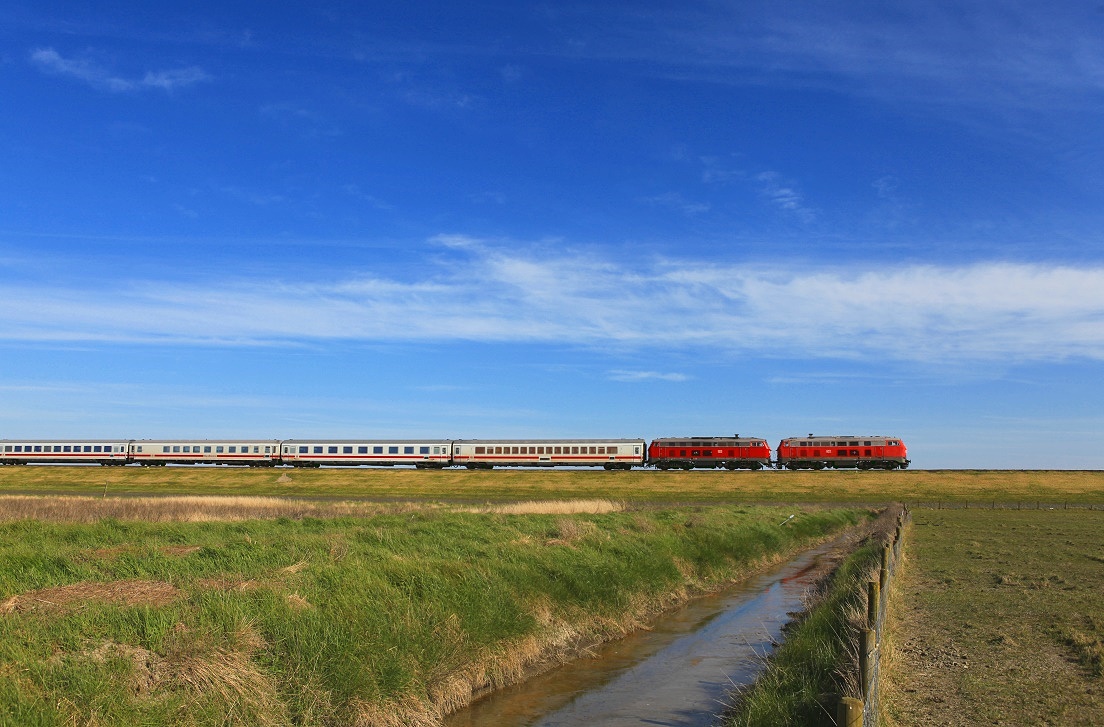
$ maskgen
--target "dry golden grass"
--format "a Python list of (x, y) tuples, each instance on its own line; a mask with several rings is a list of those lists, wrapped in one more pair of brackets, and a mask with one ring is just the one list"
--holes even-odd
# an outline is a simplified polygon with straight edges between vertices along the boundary
[(571, 500), (531, 501), (493, 505), (489, 504), (479, 507), (462, 508), (463, 511), (487, 514), (500, 514), (523, 515), (542, 514), (563, 515), (586, 514), (603, 514), (625, 511), (625, 503), (602, 499), (593, 500)]
[(33, 611), (58, 611), (82, 608), (89, 600), (121, 606), (159, 606), (172, 602), (182, 595), (178, 589), (169, 583), (144, 580), (125, 580), (108, 582), (82, 582), (64, 586), (41, 589), (13, 596), (0, 603), (0, 614)]
[(259, 519), (318, 517), (360, 517), (378, 514), (423, 510), (433, 506), (429, 504), (386, 504), (363, 502), (319, 502), (276, 497), (211, 495), (206, 496), (123, 497), (0, 495), (0, 522), (29, 519), (62, 522), (96, 522), (106, 518), (152, 522), (190, 522), (239, 521)]
[(768, 471), (758, 472), (634, 470), (630, 472), (514, 470), (476, 471), (459, 470), (425, 471), (380, 468), (301, 470), (260, 470), (206, 467), (112, 468), (26, 466), (0, 468), (0, 491), (14, 494), (153, 495), (247, 495), (313, 498), (442, 501), (473, 503), (536, 500), (589, 500), (675, 502), (731, 501), (750, 502), (948, 502), (1033, 501), (1104, 504), (1104, 471), (1027, 471), (973, 470), (870, 472), (844, 471)]
[[(433, 509), (489, 514), (529, 515), (536, 514), (562, 515), (601, 514), (625, 511), (626, 504), (609, 500), (530, 501), (515, 503), (478, 506), (452, 506), (430, 503), (321, 502), (275, 497), (242, 496), (90, 497), (63, 495), (0, 495), (0, 521), (33, 520), (60, 522), (96, 522), (106, 518), (150, 522), (202, 522), (311, 517), (320, 518), (355, 517)], [(106, 558), (115, 557), (127, 551), (127, 545), (97, 550), (95, 556)], [(198, 546), (181, 546), (163, 549), (168, 555), (186, 555), (197, 550)], [(339, 552), (341, 544), (334, 544)]]

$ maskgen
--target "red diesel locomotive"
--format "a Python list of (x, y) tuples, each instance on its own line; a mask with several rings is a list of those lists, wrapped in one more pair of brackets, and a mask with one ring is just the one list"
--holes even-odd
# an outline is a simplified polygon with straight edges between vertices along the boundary
[(755, 470), (772, 467), (770, 447), (764, 439), (752, 437), (741, 437), (737, 434), (732, 437), (687, 437), (655, 439), (648, 448), (648, 463), (662, 470), (704, 468), (746, 469)]
[(794, 437), (781, 440), (776, 451), (777, 467), (789, 469), (817, 469), (834, 468), (883, 469), (890, 470), (907, 468), (910, 462), (907, 456), (907, 448), (902, 440), (892, 437), (864, 435), (810, 435), (806, 437)]

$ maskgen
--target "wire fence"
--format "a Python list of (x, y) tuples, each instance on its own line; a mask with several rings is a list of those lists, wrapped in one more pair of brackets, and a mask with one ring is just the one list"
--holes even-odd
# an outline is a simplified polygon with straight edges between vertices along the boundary
[(912, 509), (947, 510), (969, 509), (990, 510), (1093, 510), (1104, 511), (1104, 503), (1055, 501), (1042, 500), (988, 501), (949, 501), (917, 501), (906, 503), (908, 508)]
[(867, 603), (866, 626), (860, 633), (857, 646), (859, 656), (858, 675), (861, 698), (845, 697), (840, 699), (837, 710), (836, 723), (839, 727), (876, 727), (877, 723), (882, 647), (890, 584), (900, 558), (904, 527), (911, 519), (911, 510), (907, 507), (899, 513), (892, 543), (883, 546), (878, 579), (867, 582)]

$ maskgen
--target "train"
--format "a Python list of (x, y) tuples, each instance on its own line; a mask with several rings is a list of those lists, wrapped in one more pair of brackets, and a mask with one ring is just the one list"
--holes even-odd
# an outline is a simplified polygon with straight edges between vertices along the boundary
[(522, 467), (600, 467), (610, 470), (628, 470), (633, 468), (758, 470), (765, 469), (905, 469), (910, 465), (906, 444), (898, 437), (845, 435), (793, 437), (782, 439), (773, 453), (765, 438), (735, 436), (666, 437), (648, 441), (638, 438), (584, 439), (348, 439), (162, 440), (156, 439), (0, 440), (0, 465), (53, 464), (98, 464), (103, 466), (230, 465), (257, 467), (290, 466), (294, 467), (413, 466), (420, 469)]

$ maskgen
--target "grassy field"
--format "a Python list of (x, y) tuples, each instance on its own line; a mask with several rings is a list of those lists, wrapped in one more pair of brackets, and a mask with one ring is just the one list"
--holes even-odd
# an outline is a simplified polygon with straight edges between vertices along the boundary
[(893, 641), (889, 683), (883, 697), (889, 722), (898, 727), (926, 725), (1104, 725), (1104, 512), (1049, 510), (1032, 511), (918, 510), (905, 540), (907, 560), (891, 601)]
[(1089, 503), (1104, 507), (1104, 472), (934, 471), (859, 472), (841, 471), (803, 472), (775, 471), (753, 472), (700, 471), (689, 472), (523, 471), (417, 471), (409, 469), (337, 469), (307, 470), (192, 467), (147, 468), (55, 467), (0, 467), (0, 492), (108, 494), (219, 494), (305, 497), (468, 501), (475, 502), (582, 498), (676, 503), (701, 502), (789, 502), (882, 503), (886, 502), (967, 503), (982, 506), (993, 502), (1056, 505)]
[[(763, 566), (865, 517), (864, 510), (813, 508), (782, 524), (796, 509), (743, 506), (624, 509), (616, 505), (533, 504), (460, 512), (453, 508), (385, 504), (376, 514), (280, 513), (267, 500), (260, 503), (262, 517), (240, 519), (249, 501), (66, 499), (44, 519), (25, 519), (26, 498), (3, 498), (8, 521), (0, 524), (0, 725), (236, 724), (261, 725), (433, 725), (444, 710), (467, 701), (473, 691), (518, 680), (531, 668), (572, 656), (578, 649), (638, 627), (659, 610)], [(86, 519), (85, 509), (120, 507), (116, 515), (81, 524), (53, 520)], [(148, 514), (159, 505), (174, 514), (161, 519)]]
[[(786, 551), (846, 513), (802, 514), (813, 529), (792, 541), (772, 540), (771, 518), (783, 513), (755, 503), (832, 503), (835, 507), (898, 501), (916, 506), (904, 576), (897, 586), (885, 714), (892, 725), (1041, 724), (1103, 725), (1104, 472), (706, 472), (291, 470), (20, 467), (0, 469), (0, 724), (242, 723), (247, 724), (433, 724), (433, 715), (477, 687), (519, 679), (530, 664), (638, 625), (656, 609), (755, 566), (767, 551)], [(19, 497), (20, 492), (79, 493), (84, 496)]]

